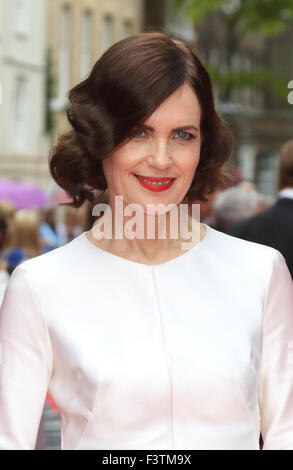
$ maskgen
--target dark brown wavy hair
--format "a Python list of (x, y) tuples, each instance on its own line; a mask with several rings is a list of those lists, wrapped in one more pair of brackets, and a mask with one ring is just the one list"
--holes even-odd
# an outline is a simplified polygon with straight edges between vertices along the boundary
[(192, 86), (200, 104), (201, 110), (201, 132), (202, 140), (199, 163), (194, 178), (186, 195), (188, 199), (206, 201), (206, 195), (228, 182), (228, 175), (223, 166), (230, 156), (233, 148), (233, 138), (229, 125), (216, 113), (210, 76), (196, 55), (189, 46), (162, 33), (157, 31), (138, 34), (119, 41), (109, 48), (94, 65), (88, 77), (69, 91), (69, 106), (67, 110), (67, 117), (73, 129), (59, 137), (57, 143), (50, 151), (49, 164), (52, 177), (70, 196), (74, 207), (79, 207), (86, 201), (94, 202), (96, 190), (106, 190), (107, 184), (104, 174), (101, 161), (105, 158), (119, 145), (128, 141), (135, 129), (143, 124), (166, 98), (186, 82)]

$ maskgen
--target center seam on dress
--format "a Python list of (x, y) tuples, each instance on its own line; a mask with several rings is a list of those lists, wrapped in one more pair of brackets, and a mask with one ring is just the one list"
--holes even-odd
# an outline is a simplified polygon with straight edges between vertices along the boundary
[(168, 372), (169, 381), (170, 395), (170, 396), (169, 418), (170, 422), (171, 436), (173, 448), (175, 449), (175, 443), (173, 425), (173, 418), (172, 414), (173, 408), (172, 383), (172, 380), (171, 369), (168, 357), (166, 343), (166, 339), (164, 331), (163, 317), (160, 305), (159, 295), (158, 294), (157, 283), (155, 273), (154, 266), (152, 266), (152, 274), (154, 286), (155, 294), (156, 296), (159, 315), (161, 328), (161, 334), (163, 342), (163, 345)]

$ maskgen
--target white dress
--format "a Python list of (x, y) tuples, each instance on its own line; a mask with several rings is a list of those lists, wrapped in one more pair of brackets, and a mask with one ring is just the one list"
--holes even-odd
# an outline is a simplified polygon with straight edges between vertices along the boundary
[(259, 433), (263, 435), (264, 449), (293, 449), (293, 283), (283, 256), (275, 249), (229, 236), (206, 225), (207, 230), (204, 240), (178, 257), (158, 265), (146, 265), (127, 260), (98, 248), (89, 240), (84, 232), (68, 244), (19, 265), (11, 276), (0, 312), (0, 330), (2, 351), (0, 405), (0, 449), (34, 449), (47, 389), (61, 411), (61, 449), (91, 450), (101, 449), (259, 449)]

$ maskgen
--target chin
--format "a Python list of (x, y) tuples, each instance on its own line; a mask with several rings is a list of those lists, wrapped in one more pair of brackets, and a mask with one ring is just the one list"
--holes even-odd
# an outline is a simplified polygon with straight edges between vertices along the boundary
[[(165, 196), (160, 194), (160, 197), (157, 193), (153, 195), (151, 193), (148, 197), (144, 196), (139, 198), (138, 195), (133, 195), (133, 197), (123, 197), (124, 206), (127, 206), (129, 204), (137, 204), (142, 207), (145, 214), (147, 214), (147, 204), (156, 206), (163, 203), (165, 207), (166, 206), (174, 204), (177, 206), (183, 201), (184, 196), (173, 195), (171, 199), (167, 194)], [(164, 210), (164, 212), (169, 212), (169, 210), (167, 211)]]

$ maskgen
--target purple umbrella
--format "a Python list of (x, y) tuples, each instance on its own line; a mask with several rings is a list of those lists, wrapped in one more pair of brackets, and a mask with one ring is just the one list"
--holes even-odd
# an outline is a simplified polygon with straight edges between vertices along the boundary
[(38, 187), (21, 182), (17, 181), (7, 181), (2, 180), (0, 183), (0, 199), (7, 200), (14, 204), (14, 205), (17, 210), (24, 209), (42, 207), (48, 204), (48, 199), (44, 192)]

